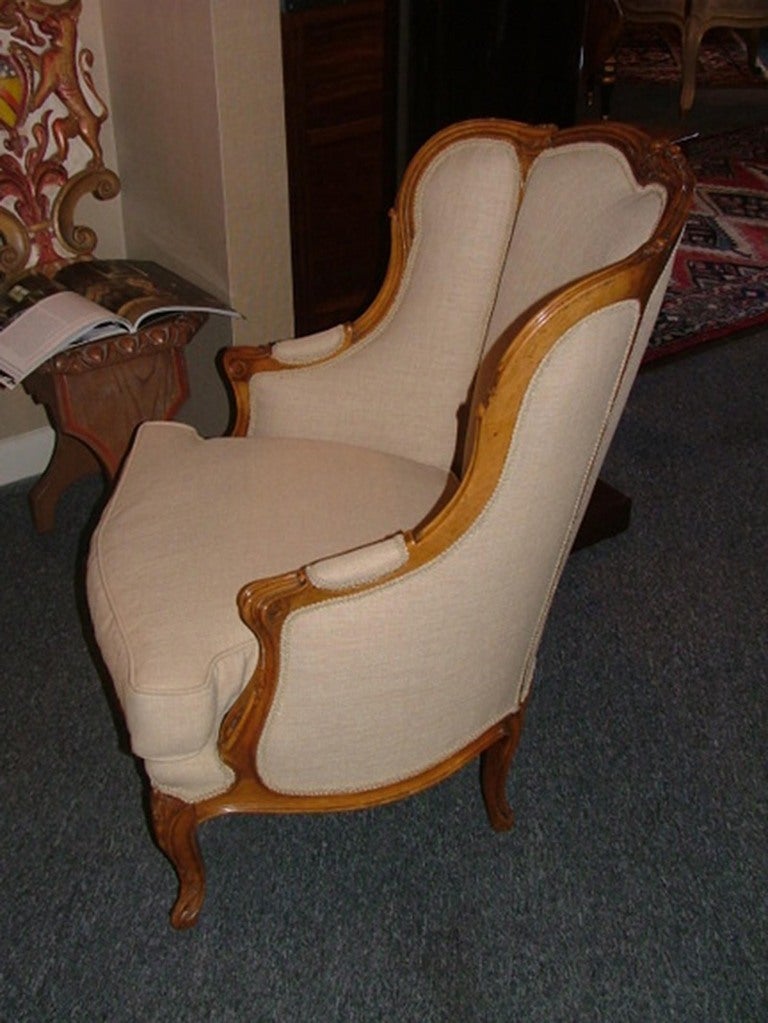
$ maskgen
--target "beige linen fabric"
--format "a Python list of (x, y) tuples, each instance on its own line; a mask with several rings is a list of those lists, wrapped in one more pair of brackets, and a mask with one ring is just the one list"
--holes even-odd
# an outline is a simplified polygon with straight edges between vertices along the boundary
[(258, 653), (256, 640), (239, 618), (236, 602), (238, 590), (253, 579), (278, 574), (416, 525), (455, 484), (443, 471), (382, 453), (335, 443), (273, 438), (201, 439), (192, 428), (171, 422), (142, 425), (116, 490), (93, 537), (88, 572), (89, 601), (97, 639), (125, 712), (134, 751), (149, 761), (150, 775), (161, 788), (188, 795), (186, 771), (214, 772), (204, 780), (194, 777), (192, 787), (215, 788), (228, 780), (218, 772), (215, 743), (221, 718), (253, 673)]
[(296, 794), (362, 790), (402, 779), (438, 763), (520, 705), (532, 673), (537, 645), (554, 588), (578, 524), (577, 512), (597, 473), (595, 457), (613, 410), (612, 405), (637, 322), (638, 303), (627, 302), (591, 316), (570, 331), (542, 366), (529, 390), (499, 487), (474, 526), (441, 556), (424, 567), (370, 591), (341, 597), (291, 614), (284, 627), (278, 688), (256, 755), (260, 774), (271, 788)]
[(531, 167), (488, 333), (489, 343), (533, 304), (559, 287), (626, 257), (650, 237), (660, 218), (666, 202), (666, 191), (657, 184), (639, 187), (624, 156), (611, 146), (598, 143), (575, 143), (543, 151)]
[(350, 589), (373, 581), (398, 569), (407, 563), (409, 555), (406, 541), (401, 533), (347, 553), (320, 560), (307, 567), (307, 576), (316, 588), (329, 590)]
[[(191, 428), (172, 423), (143, 425), (93, 540), (88, 570), (88, 592), (95, 633), (126, 715), (132, 743), (156, 788), (191, 801), (225, 790), (232, 781), (215, 748), (221, 718), (251, 677), (258, 658), (258, 643), (237, 615), (236, 594), (249, 581), (307, 566), (311, 581), (330, 590), (377, 578), (408, 561), (401, 530), (413, 527), (456, 488), (448, 469), (454, 459), (459, 411), (469, 398), (480, 358), (513, 319), (556, 287), (629, 254), (651, 235), (664, 205), (663, 189), (637, 186), (623, 157), (606, 144), (573, 144), (548, 151), (536, 159), (522, 196), (519, 163), (511, 143), (475, 138), (452, 144), (429, 166), (416, 193), (416, 236), (400, 290), (388, 317), (371, 335), (327, 363), (300, 365), (335, 351), (344, 339), (341, 327), (275, 346), (274, 355), (300, 367), (254, 376), (250, 437), (202, 440)], [(638, 326), (639, 303), (626, 301), (591, 315), (569, 331), (542, 365), (527, 395), (501, 480), (490, 502), (470, 530), (432, 563), (362, 594), (348, 593), (289, 616), (284, 632), (277, 692), (257, 754), (259, 771), (275, 790), (306, 793), (360, 790), (408, 777), (439, 762), (519, 706), (530, 684), (538, 641), (560, 571), (627, 395), (667, 283), (671, 260)]]
[(377, 331), (329, 363), (284, 372), (257, 374), (251, 382), (252, 432), (259, 435), (302, 436), (339, 440), (385, 451), (448, 469), (455, 455), (458, 409), (466, 402), (490, 318), (519, 200), (520, 174), (515, 148), (502, 140), (476, 139), (454, 143), (432, 163), (421, 181), (415, 203), (416, 236), (399, 294), (390, 316)]
[(286, 365), (301, 365), (329, 357), (342, 346), (345, 339), (345, 330), (343, 325), (338, 325), (329, 329), (299, 338), (292, 338), (274, 343), (271, 347), (272, 357)]

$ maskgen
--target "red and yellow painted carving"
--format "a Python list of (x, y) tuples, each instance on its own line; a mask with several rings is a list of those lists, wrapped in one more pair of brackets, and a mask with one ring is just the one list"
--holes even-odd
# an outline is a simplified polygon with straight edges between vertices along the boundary
[[(89, 252), (95, 242), (95, 236), (66, 222), (72, 206), (85, 191), (106, 199), (120, 188), (115, 175), (105, 170), (99, 131), (109, 112), (94, 87), (92, 76), (93, 53), (78, 42), (78, 22), (84, 0), (63, 0), (57, 3), (40, 0), (0, 0), (0, 236), (0, 268), (8, 271), (34, 264), (43, 264)], [(66, 201), (67, 190), (75, 189), (71, 202)]]

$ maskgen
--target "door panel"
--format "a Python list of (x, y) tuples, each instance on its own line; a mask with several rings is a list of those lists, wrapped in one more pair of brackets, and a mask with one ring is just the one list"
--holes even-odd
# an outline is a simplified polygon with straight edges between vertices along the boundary
[(373, 298), (384, 274), (388, 247), (388, 210), (394, 198), (396, 56), (394, 4), (389, 0), (358, 0), (284, 12), (282, 23), (295, 308), (297, 334), (319, 330), (359, 314)]

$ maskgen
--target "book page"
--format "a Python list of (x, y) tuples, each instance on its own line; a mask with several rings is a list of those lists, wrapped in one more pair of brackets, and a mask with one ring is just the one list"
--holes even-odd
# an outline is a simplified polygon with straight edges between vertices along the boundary
[(13, 321), (44, 298), (61, 292), (61, 286), (45, 275), (37, 272), (32, 272), (19, 279), (6, 290), (0, 292), (0, 331), (4, 330)]
[(105, 325), (112, 334), (125, 330), (125, 326), (89, 300), (70, 292), (58, 292), (35, 302), (33, 306), (14, 317), (0, 334), (0, 365), (15, 382), (51, 356), (76, 341), (91, 340), (93, 328), (99, 328), (97, 333), (102, 335)]

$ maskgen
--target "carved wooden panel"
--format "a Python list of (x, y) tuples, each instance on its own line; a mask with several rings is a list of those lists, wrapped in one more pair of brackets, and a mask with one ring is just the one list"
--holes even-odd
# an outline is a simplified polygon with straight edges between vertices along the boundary
[(83, 0), (64, 0), (56, 5), (38, 0), (0, 0), (0, 237), (0, 277), (27, 267), (90, 255), (97, 241), (94, 231), (73, 221), (78, 200), (89, 193), (102, 200), (116, 196), (120, 186), (117, 176), (105, 167), (99, 133), (109, 111), (94, 88), (91, 70), (94, 55), (78, 40), (78, 24)]

